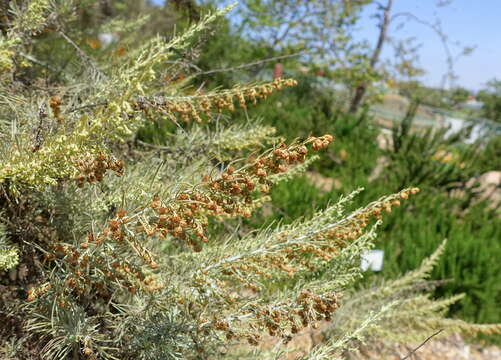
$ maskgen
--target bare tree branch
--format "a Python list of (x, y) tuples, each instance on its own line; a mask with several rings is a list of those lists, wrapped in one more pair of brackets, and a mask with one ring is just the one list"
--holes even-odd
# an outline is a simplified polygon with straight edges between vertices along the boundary
[[(450, 44), (450, 40), (443, 30), (439, 21), (432, 23), (422, 19), (415, 15), (409, 12), (402, 12), (393, 15), (391, 22), (393, 22), (396, 18), (401, 17), (405, 17), (414, 21), (429, 28), (434, 32), (435, 32), (441, 42), (446, 56), (447, 70), (446, 74), (442, 78), (442, 82), (441, 86), (443, 90), (444, 89), (448, 78), (453, 80), (454, 74), (454, 67), (458, 60), (463, 56), (467, 54), (466, 48), (459, 54), (455, 56), (453, 55), (449, 45)], [(454, 83), (450, 83), (451, 87)]]
[(105, 75), (94, 63), (91, 57), (84, 52), (78, 45), (61, 30), (59, 30), (58, 33), (73, 47), (74, 47), (78, 54), (95, 72), (100, 75), (105, 76)]
[(431, 335), (418, 346), (414, 349), (408, 354), (403, 358), (399, 360), (403, 360), (410, 359), (411, 356), (418, 350), (434, 337), (441, 333), (445, 329), (439, 329), (438, 331)]
[(288, 58), (296, 57), (305, 53), (303, 52), (299, 52), (291, 54), (284, 55), (258, 60), (254, 62), (239, 65), (234, 67), (218, 69), (211, 70), (203, 72), (194, 73), (193, 76), (204, 75), (215, 73), (235, 71), (264, 64), (264, 63), (269, 62), (275, 61)]

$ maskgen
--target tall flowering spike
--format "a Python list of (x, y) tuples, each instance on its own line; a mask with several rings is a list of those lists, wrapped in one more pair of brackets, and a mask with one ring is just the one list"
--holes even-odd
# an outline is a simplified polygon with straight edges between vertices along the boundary
[(190, 246), (197, 251), (202, 251), (202, 244), (210, 241), (207, 235), (208, 217), (220, 218), (239, 217), (248, 218), (261, 202), (258, 197), (269, 192), (274, 183), (273, 175), (285, 173), (292, 167), (305, 161), (309, 151), (308, 146), (314, 147), (315, 141), (321, 141), (323, 146), (327, 146), (332, 137), (326, 135), (319, 138), (310, 138), (302, 142), (294, 142), (290, 144), (281, 143), (257, 157), (251, 157), (237, 168), (237, 164), (227, 166), (222, 172), (215, 176), (211, 174), (203, 176), (200, 183), (194, 188), (177, 193), (174, 198), (162, 199), (159, 195), (154, 195), (150, 204), (135, 216), (136, 220), (125, 226), (133, 233), (140, 233), (150, 237), (155, 236), (176, 239)]
[(216, 256), (217, 260), (205, 267), (201, 272), (215, 276), (221, 276), (228, 280), (235, 279), (240, 283), (255, 288), (264, 279), (275, 277), (279, 274), (291, 278), (306, 272), (310, 272), (340, 255), (342, 251), (361, 238), (370, 239), (372, 235), (372, 230), (366, 231), (368, 225), (382, 219), (382, 209), (388, 212), (395, 206), (399, 206), (399, 199), (407, 197), (420, 191), (416, 188), (411, 188), (380, 199), (357, 211), (336, 221), (326, 222), (331, 215), (333, 210), (339, 207), (334, 206), (310, 220), (307, 220), (296, 229), (278, 229), (273, 233), (266, 233), (253, 239), (248, 239), (246, 248), (233, 249), (235, 253)]
[(224, 110), (231, 111), (235, 111), (235, 104), (237, 104), (242, 108), (246, 108), (249, 102), (255, 105), (259, 99), (265, 99), (274, 92), (282, 90), (285, 87), (297, 86), (297, 82), (293, 79), (283, 79), (277, 78), (273, 82), (262, 84), (243, 86), (236, 86), (234, 89), (214, 91), (205, 94), (202, 92), (188, 96), (156, 97), (139, 97), (137, 103), (137, 107), (144, 111), (154, 109), (163, 113), (175, 120), (179, 118), (185, 122), (192, 120), (198, 122), (202, 121), (202, 115), (210, 117), (213, 112), (219, 113)]

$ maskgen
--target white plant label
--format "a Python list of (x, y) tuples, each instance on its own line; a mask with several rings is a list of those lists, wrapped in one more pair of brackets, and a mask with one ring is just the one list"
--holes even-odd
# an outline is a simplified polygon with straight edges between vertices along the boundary
[(376, 272), (381, 271), (383, 267), (384, 251), (382, 250), (375, 249), (364, 253), (361, 258), (361, 263), (360, 267), (362, 271), (366, 271), (370, 269), (371, 270)]

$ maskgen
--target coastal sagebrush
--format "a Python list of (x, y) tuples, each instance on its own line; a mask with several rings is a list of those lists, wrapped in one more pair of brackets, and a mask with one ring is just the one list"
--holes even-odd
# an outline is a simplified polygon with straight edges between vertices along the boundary
[[(277, 79), (269, 83), (243, 84), (228, 90), (190, 90), (190, 77), (181, 85), (170, 81), (184, 64), (180, 60), (193, 38), (229, 9), (209, 14), (185, 32), (169, 39), (158, 36), (143, 42), (141, 46), (116, 52), (134, 42), (124, 34), (119, 44), (102, 49), (98, 57), (86, 53), (86, 36), (63, 21), (76, 14), (79, 2), (37, 1), (19, 1), (11, 8), (5, 32), (0, 36), (0, 159), (0, 317), (1, 357), (14, 359), (118, 359), (217, 358), (231, 356), (236, 342), (259, 346), (267, 335), (288, 343), (297, 333), (322, 321), (335, 321), (351, 284), (361, 275), (359, 264), (361, 254), (372, 247), (375, 231), (383, 216), (420, 189), (409, 188), (381, 198), (354, 212), (344, 211), (356, 192), (310, 217), (285, 226), (280, 224), (252, 232), (233, 219), (250, 217), (267, 199), (271, 186), (306, 168), (312, 151), (320, 151), (336, 140), (329, 135), (318, 135), (287, 142), (275, 135), (272, 129), (255, 124), (232, 124), (230, 115), (237, 104), (243, 109), (287, 86), (295, 86), (294, 79)], [(386, 326), (391, 309), (406, 309), (405, 300), (398, 297), (399, 285), (383, 289), (396, 292), (394, 298), (379, 297), (363, 320), (345, 326), (346, 332), (312, 352), (312, 358), (333, 358), (379, 323)], [(134, 135), (145, 123), (172, 121), (178, 130), (161, 144), (144, 143)], [(62, 64), (37, 58), (37, 45), (41, 40), (59, 42), (66, 51), (73, 52), (74, 64), (68, 69)], [(329, 265), (329, 276), (314, 278), (315, 271)], [(448, 322), (438, 321), (436, 326), (445, 326)]]

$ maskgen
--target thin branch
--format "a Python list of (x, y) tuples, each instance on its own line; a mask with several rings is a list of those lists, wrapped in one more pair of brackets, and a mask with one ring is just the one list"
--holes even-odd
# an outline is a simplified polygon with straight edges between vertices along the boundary
[(243, 253), (231, 256), (223, 259), (214, 264), (205, 267), (202, 272), (210, 271), (227, 263), (235, 262), (243, 258), (272, 252), (286, 245), (290, 247), (292, 245), (298, 245), (303, 244), (307, 245), (306, 240), (318, 234), (339, 226), (352, 220), (372, 206), (381, 201), (381, 199), (371, 203), (365, 207), (358, 210), (352, 213), (348, 216), (340, 220), (317, 229), (309, 231), (303, 235), (293, 238), (282, 243), (278, 243), (270, 246), (265, 246), (268, 244), (264, 244), (259, 248)]
[(48, 64), (39, 60), (28, 54), (22, 53), (24, 52), (19, 52), (18, 54), (23, 57), (35, 64), (45, 67), (51, 70), (52, 71), (57, 71), (55, 68)]
[(441, 333), (445, 329), (439, 329), (438, 331), (431, 335), (418, 346), (410, 352), (410, 353), (400, 360), (403, 360), (410, 359), (411, 356), (418, 350), (434, 337)]
[(147, 143), (142, 141), (138, 139), (136, 139), (137, 143), (145, 147), (152, 148), (156, 150), (159, 150), (170, 154), (175, 153), (179, 151), (179, 149), (174, 149), (169, 147), (158, 145)]
[(187, 157), (187, 159), (192, 160), (194, 156), (202, 154), (206, 152), (206, 148), (209, 144), (204, 142), (203, 146), (197, 147), (191, 149), (181, 148), (173, 148), (165, 146), (157, 145), (144, 142), (138, 139), (136, 139), (137, 144), (149, 148), (168, 154), (172, 154), (183, 155)]
[(33, 140), (34, 144), (32, 148), (32, 152), (38, 151), (44, 141), (42, 133), (44, 124), (44, 121), (47, 117), (47, 113), (45, 108), (45, 104), (41, 104), (41, 105), (38, 112), (39, 123), (38, 124), (34, 130), (34, 138)]
[(239, 65), (234, 67), (218, 69), (211, 70), (203, 72), (199, 72), (192, 75), (193, 76), (205, 75), (215, 73), (226, 72), (230, 72), (239, 70), (260, 65), (264, 63), (289, 58), (296, 57), (305, 53), (303, 52), (298, 52), (292, 54), (279, 56), (258, 60), (254, 62)]
[(78, 45), (61, 30), (57, 32), (76, 50), (78, 54), (95, 72), (100, 75), (105, 76), (105, 75), (94, 63), (91, 57), (84, 52)]
[(79, 107), (75, 107), (68, 110), (67, 113), (71, 113), (82, 110), (86, 109), (91, 108), (102, 106), (107, 106), (108, 104), (109, 103), (107, 101), (99, 102), (99, 103), (84, 105)]
[[(418, 23), (427, 27), (433, 31), (438, 37), (441, 43), (445, 53), (446, 57), (447, 71), (442, 78), (442, 85), (441, 83), (442, 90), (446, 86), (447, 78), (451, 79), (454, 75), (454, 67), (460, 58), (465, 54), (464, 50), (456, 56), (454, 56), (449, 45), (450, 41), (448, 37), (444, 32), (439, 21), (432, 23), (422, 19), (415, 15), (409, 12), (402, 12), (393, 15), (391, 22), (392, 22), (399, 17), (406, 17), (407, 19), (411, 19)], [(454, 85), (450, 81), (450, 86)]]
[(201, 68), (194, 64), (186, 61), (172, 60), (168, 60), (164, 61), (166, 64), (183, 65), (189, 67), (191, 67), (200, 72), (202, 71)]

